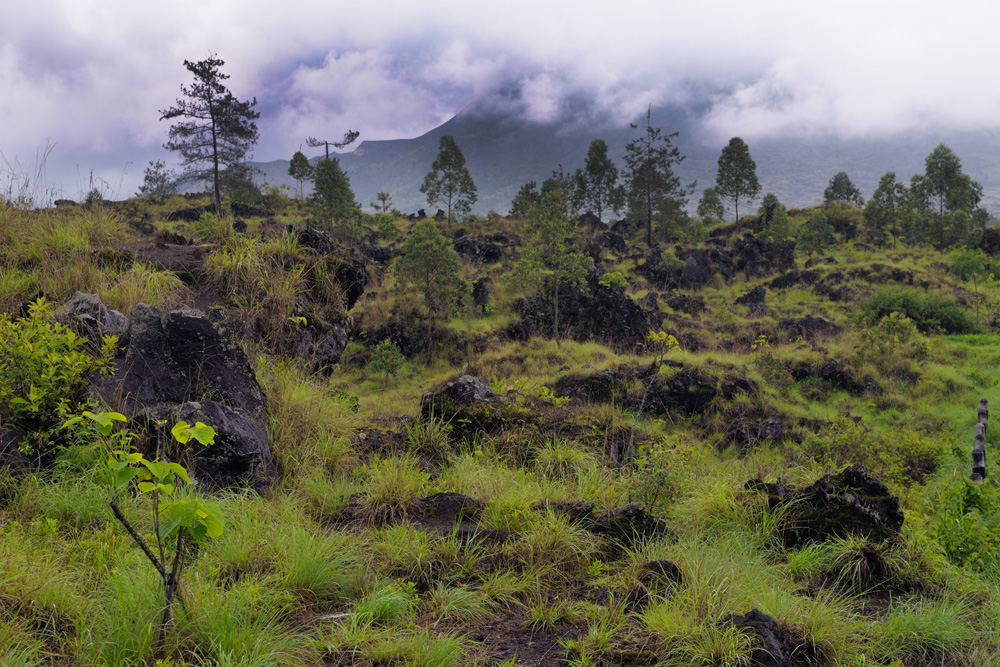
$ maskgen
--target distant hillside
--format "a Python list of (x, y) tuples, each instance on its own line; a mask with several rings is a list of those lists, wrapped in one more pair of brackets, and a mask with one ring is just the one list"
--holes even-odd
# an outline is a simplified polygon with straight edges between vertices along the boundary
[[(480, 194), (474, 211), (482, 215), (492, 209), (505, 215), (519, 187), (530, 180), (542, 181), (561, 165), (570, 172), (582, 166), (590, 141), (603, 137), (620, 166), (625, 144), (639, 132), (628, 127), (553, 123), (542, 124), (510, 119), (480, 105), (468, 108), (432, 131), (412, 139), (362, 142), (353, 152), (338, 155), (357, 198), (367, 210), (379, 190), (392, 193), (394, 207), (406, 213), (429, 207), (418, 189), (437, 152), (440, 136), (453, 134), (465, 157)], [(965, 171), (984, 186), (984, 205), (995, 214), (1000, 213), (1000, 136), (996, 133), (925, 133), (878, 140), (841, 140), (834, 138), (748, 141), (765, 192), (773, 192), (788, 206), (803, 206), (819, 203), (832, 175), (845, 170), (866, 197), (871, 195), (882, 173), (895, 170), (898, 179), (906, 183), (913, 174), (923, 172), (925, 158), (938, 143), (945, 142), (961, 157)], [(679, 171), (683, 182), (698, 181), (690, 204), (693, 209), (702, 189), (714, 181), (718, 156), (724, 142), (709, 142), (701, 132), (696, 111), (673, 108), (653, 110), (652, 123), (667, 132), (680, 132), (675, 142), (686, 158)], [(255, 164), (266, 173), (261, 179), (271, 184), (293, 184), (287, 173), (288, 160)]]

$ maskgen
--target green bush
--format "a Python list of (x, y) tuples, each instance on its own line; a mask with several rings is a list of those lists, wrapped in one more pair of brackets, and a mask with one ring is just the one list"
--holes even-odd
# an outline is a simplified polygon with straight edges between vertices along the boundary
[(814, 213), (806, 222), (800, 233), (798, 241), (798, 248), (808, 253), (819, 252), (824, 250), (835, 242), (834, 231), (828, 220), (827, 216), (821, 213)]
[(387, 381), (389, 377), (396, 377), (406, 360), (399, 347), (395, 342), (389, 339), (386, 339), (377, 345), (373, 352), (372, 356), (368, 363), (367, 367), (370, 372), (382, 374), (383, 380)]
[(860, 315), (862, 322), (868, 326), (874, 326), (895, 312), (908, 317), (923, 333), (965, 334), (978, 332), (979, 328), (972, 317), (955, 301), (935, 295), (914, 290), (895, 287), (887, 287), (877, 291), (861, 308)]
[(86, 400), (86, 390), (93, 373), (109, 374), (117, 340), (106, 336), (100, 353), (94, 357), (83, 349), (86, 341), (65, 326), (51, 321), (51, 305), (42, 298), (30, 305), (28, 317), (15, 319), (6, 314), (0, 314), (0, 349), (5, 350), (0, 362), (0, 403), (5, 409), (0, 424), (10, 424), (29, 432), (36, 444), (49, 442), (50, 431), (55, 429), (67, 412), (77, 412)]
[(888, 374), (897, 368), (905, 368), (910, 360), (918, 361), (927, 358), (927, 346), (914, 323), (904, 315), (894, 311), (881, 319), (878, 324), (865, 330), (860, 334), (861, 344), (858, 349), (858, 357), (876, 365), (882, 373)]

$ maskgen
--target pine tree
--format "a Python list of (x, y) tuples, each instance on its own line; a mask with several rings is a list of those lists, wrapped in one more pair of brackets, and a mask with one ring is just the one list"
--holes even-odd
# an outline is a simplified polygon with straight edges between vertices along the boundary
[(718, 167), (716, 183), (716, 191), (721, 198), (732, 202), (734, 207), (735, 219), (739, 220), (738, 209), (740, 200), (751, 201), (756, 198), (761, 189), (756, 173), (756, 165), (750, 154), (747, 144), (740, 137), (733, 137), (727, 146), (723, 148), (718, 161)]
[(604, 210), (610, 210), (616, 215), (623, 205), (624, 193), (618, 184), (619, 172), (614, 162), (608, 155), (608, 144), (602, 139), (594, 139), (589, 146), (584, 169), (578, 169), (575, 174), (575, 186), (576, 208), (593, 210), (601, 220)]
[(840, 171), (832, 178), (828, 186), (824, 191), (824, 203), (827, 207), (834, 203), (848, 203), (858, 207), (864, 207), (864, 200), (859, 190), (853, 183), (846, 172)]
[[(694, 182), (685, 187), (674, 173), (674, 168), (683, 162), (684, 158), (671, 142), (679, 133), (663, 135), (661, 129), (650, 127), (650, 111), (647, 110), (647, 123), (643, 130), (643, 135), (627, 144), (624, 158), (627, 168), (625, 183), (630, 214), (645, 223), (647, 234), (647, 245), (652, 246), (652, 224), (654, 219), (663, 220), (680, 215), (689, 195), (694, 189)], [(632, 129), (638, 129), (638, 125), (632, 124)]]
[(288, 173), (297, 182), (297, 198), (301, 201), (303, 194), (303, 183), (308, 180), (312, 180), (314, 169), (308, 159), (301, 151), (297, 151), (290, 161)]
[(309, 210), (326, 224), (332, 221), (343, 221), (351, 218), (357, 209), (349, 179), (340, 166), (337, 158), (321, 159), (315, 166), (313, 172), (313, 190), (307, 201)]
[(420, 189), (421, 193), (426, 195), (428, 204), (432, 207), (441, 202), (446, 205), (449, 224), (453, 219), (453, 213), (460, 215), (468, 213), (478, 197), (476, 186), (466, 166), (466, 160), (452, 135), (445, 135), (440, 138), (438, 154)]
[(548, 286), (553, 308), (553, 336), (558, 344), (560, 339), (559, 320), (559, 288), (567, 286), (580, 289), (594, 260), (583, 252), (583, 241), (577, 233), (576, 223), (568, 215), (567, 206), (562, 190), (550, 189), (543, 194), (540, 201), (528, 214), (529, 224), (526, 228), (527, 242), (523, 245), (522, 258), (516, 270), (520, 281), (542, 288)]
[(184, 65), (196, 78), (191, 88), (181, 85), (181, 92), (188, 99), (178, 99), (174, 107), (162, 111), (160, 120), (185, 119), (171, 126), (164, 148), (181, 153), (184, 172), (180, 179), (187, 181), (207, 180), (213, 184), (216, 212), (221, 212), (221, 182), (224, 171), (237, 168), (244, 164), (259, 136), (255, 121), (260, 114), (252, 109), (256, 104), (255, 98), (248, 102), (236, 99), (223, 83), (229, 76), (221, 73), (220, 69), (225, 63), (214, 54), (205, 60), (197, 62), (184, 61)]
[(438, 318), (450, 315), (457, 307), (468, 288), (459, 273), (461, 261), (451, 242), (439, 231), (431, 220), (423, 220), (416, 225), (404, 243), (401, 256), (394, 265), (394, 272), (400, 283), (413, 289), (422, 296), (425, 310), (428, 345), (428, 360), (433, 361), (434, 326)]

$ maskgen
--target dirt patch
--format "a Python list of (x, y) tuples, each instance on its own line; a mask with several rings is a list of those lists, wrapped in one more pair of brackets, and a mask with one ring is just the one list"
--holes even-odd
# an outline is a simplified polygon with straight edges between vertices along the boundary
[(481, 644), (489, 664), (502, 664), (514, 658), (514, 665), (530, 665), (536, 667), (565, 667), (566, 648), (558, 642), (577, 638), (586, 632), (586, 625), (583, 621), (575, 624), (558, 624), (558, 627), (550, 629), (533, 629), (530, 625), (530, 618), (526, 612), (517, 612), (482, 625), (469, 632), (466, 638)]

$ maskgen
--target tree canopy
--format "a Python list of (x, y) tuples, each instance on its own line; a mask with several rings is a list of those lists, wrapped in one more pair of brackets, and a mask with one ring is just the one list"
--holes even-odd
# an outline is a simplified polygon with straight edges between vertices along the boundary
[(310, 210), (326, 224), (335, 220), (344, 220), (352, 217), (357, 208), (347, 174), (341, 169), (338, 158), (325, 158), (317, 162), (313, 170), (313, 190), (307, 201)]
[(747, 144), (740, 137), (733, 137), (722, 151), (719, 158), (716, 182), (716, 191), (722, 199), (732, 202), (734, 209), (735, 219), (739, 220), (738, 209), (740, 200), (751, 201), (759, 194), (761, 187), (756, 174), (756, 164), (750, 154)]
[(919, 204), (935, 210), (938, 215), (963, 211), (970, 214), (976, 209), (982, 197), (982, 186), (963, 173), (961, 161), (951, 149), (942, 143), (937, 146), (925, 160), (925, 175), (915, 176), (911, 182), (911, 188), (914, 198)]
[(835, 203), (848, 203), (858, 207), (864, 207), (864, 199), (859, 189), (855, 186), (846, 172), (842, 171), (834, 175), (831, 179), (828, 186), (824, 191), (824, 204), (828, 206)]
[(715, 187), (707, 187), (703, 192), (702, 196), (699, 201), (696, 212), (699, 217), (703, 219), (713, 219), (722, 220), (725, 212), (725, 207)]
[(461, 261), (451, 242), (437, 229), (431, 220), (423, 220), (416, 225), (404, 243), (401, 256), (394, 265), (394, 272), (401, 284), (412, 288), (423, 297), (426, 318), (429, 360), (433, 358), (433, 340), (434, 324), (438, 318), (447, 316), (454, 312), (468, 287), (459, 274)]
[(553, 336), (558, 343), (560, 339), (559, 326), (559, 290), (562, 285), (578, 289), (584, 283), (588, 271), (593, 265), (593, 259), (583, 252), (583, 239), (578, 235), (575, 221), (570, 218), (565, 196), (561, 190), (553, 188), (545, 191), (537, 205), (529, 211), (528, 218), (530, 224), (526, 229), (528, 242), (524, 244), (521, 261), (517, 265), (516, 273), (520, 281), (542, 288), (547, 281), (553, 309)]
[(576, 182), (576, 208), (593, 210), (600, 219), (606, 209), (617, 214), (623, 205), (624, 193), (618, 184), (619, 172), (614, 162), (608, 155), (608, 144), (602, 139), (594, 139), (589, 146), (584, 168), (576, 170), (574, 178)]
[(162, 120), (183, 119), (170, 127), (165, 149), (179, 152), (183, 158), (181, 179), (187, 181), (210, 181), (213, 185), (216, 210), (221, 211), (221, 175), (224, 170), (237, 168), (246, 161), (259, 136), (255, 121), (260, 114), (252, 109), (256, 104), (256, 97), (249, 101), (240, 101), (227, 89), (223, 82), (230, 77), (219, 70), (226, 63), (214, 55), (199, 62), (184, 61), (184, 65), (196, 80), (190, 87), (181, 84), (181, 91), (186, 99), (178, 99), (174, 107), (160, 111)]
[(453, 214), (467, 214), (478, 199), (477, 188), (466, 166), (466, 160), (452, 135), (441, 136), (439, 144), (439, 151), (430, 172), (426, 175), (420, 190), (426, 196), (428, 204), (433, 207), (441, 202), (446, 205), (449, 224), (453, 219)]
[(314, 169), (307, 157), (301, 151), (297, 151), (290, 161), (288, 173), (297, 182), (297, 197), (301, 200), (303, 196), (303, 185), (304, 181), (313, 179)]
[(882, 231), (888, 231), (895, 247), (895, 240), (899, 233), (899, 221), (907, 202), (907, 189), (903, 184), (897, 181), (895, 172), (887, 172), (880, 179), (878, 186), (864, 209), (863, 213), (869, 236), (881, 235)]
[[(683, 186), (673, 170), (685, 159), (671, 142), (679, 133), (664, 135), (661, 129), (652, 127), (650, 123), (649, 109), (642, 135), (627, 144), (624, 159), (627, 166), (625, 181), (628, 208), (631, 215), (646, 225), (647, 245), (652, 246), (652, 224), (654, 219), (661, 220), (670, 217), (679, 217), (695, 184)], [(638, 129), (639, 125), (631, 124), (632, 129)]]

